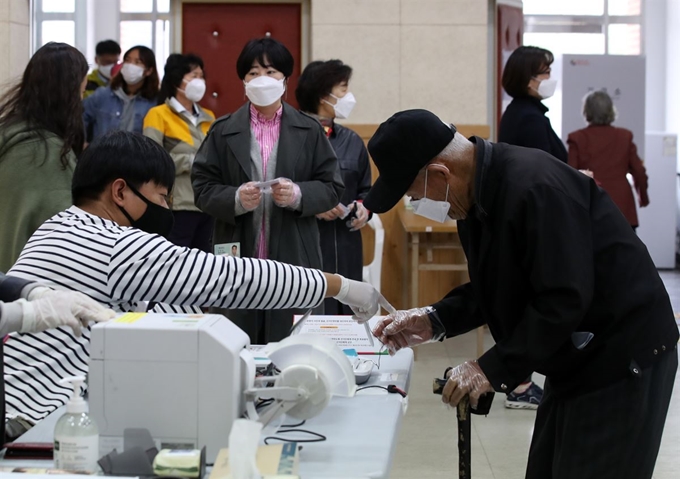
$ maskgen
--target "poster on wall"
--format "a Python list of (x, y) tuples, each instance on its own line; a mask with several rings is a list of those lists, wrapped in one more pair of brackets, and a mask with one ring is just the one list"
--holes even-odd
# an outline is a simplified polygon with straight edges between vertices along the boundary
[(594, 90), (604, 90), (611, 96), (618, 113), (614, 125), (631, 130), (634, 136), (634, 141), (641, 156), (645, 151), (645, 58), (640, 56), (596, 55), (568, 55), (564, 54), (562, 66), (562, 138), (565, 143), (570, 132), (586, 127), (586, 123), (582, 113), (584, 97)]

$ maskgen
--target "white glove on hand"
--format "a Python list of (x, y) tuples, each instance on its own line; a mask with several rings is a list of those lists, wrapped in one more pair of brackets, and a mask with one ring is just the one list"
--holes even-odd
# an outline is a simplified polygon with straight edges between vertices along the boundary
[(285, 178), (279, 178), (279, 183), (271, 186), (273, 200), (276, 205), (281, 208), (294, 207), (297, 199), (299, 188), (292, 180)]
[(315, 216), (319, 219), (327, 221), (333, 221), (337, 219), (337, 218), (341, 218), (344, 212), (340, 204), (339, 203), (336, 207), (324, 213), (318, 214)]
[(351, 223), (352, 229), (351, 227), (350, 231), (357, 231), (364, 227), (367, 223), (369, 218), (369, 213), (367, 209), (363, 205), (361, 202), (356, 202), (356, 208), (357, 206), (356, 214), (356, 218), (353, 219)]
[(103, 306), (82, 293), (76, 292), (66, 292), (53, 291), (41, 294), (39, 299), (30, 302), (22, 300), (23, 317), (21, 329), (21, 333), (34, 332), (39, 332), (62, 326), (70, 326), (77, 337), (81, 336), (83, 327), (87, 327), (90, 321), (97, 322), (107, 321), (115, 317), (115, 312)]
[(380, 312), (381, 306), (388, 310), (395, 310), (381, 294), (371, 284), (348, 279), (341, 276), (341, 285), (340, 292), (334, 298), (340, 302), (351, 307), (354, 314), (354, 318), (361, 323), (367, 321)]
[(401, 349), (441, 340), (445, 334), (445, 329), (440, 320), (435, 316), (431, 317), (429, 313), (435, 310), (430, 307), (425, 307), (398, 311), (381, 320), (373, 330), (373, 334), (393, 353)]
[(237, 191), (238, 197), (242, 207), (249, 212), (255, 210), (259, 206), (262, 196), (260, 188), (256, 184), (255, 182), (248, 182), (240, 186)]
[(464, 397), (469, 395), (471, 408), (476, 409), (480, 396), (488, 392), (495, 391), (476, 360), (464, 362), (448, 372), (448, 380), (443, 390), (442, 397), (442, 401), (446, 404), (455, 407)]

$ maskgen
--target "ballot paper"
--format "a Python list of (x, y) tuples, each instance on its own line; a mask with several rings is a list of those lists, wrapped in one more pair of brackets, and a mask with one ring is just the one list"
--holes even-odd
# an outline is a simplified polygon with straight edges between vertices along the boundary
[[(364, 324), (358, 322), (349, 315), (345, 316), (332, 316), (310, 315), (302, 325), (297, 330), (298, 333), (305, 333), (319, 335), (329, 338), (341, 349), (354, 348), (360, 353), (373, 353), (377, 352), (382, 348), (382, 344), (370, 334), (369, 338), (370, 331), (380, 317), (373, 318), (368, 324), (368, 327)], [(295, 324), (303, 316), (294, 316)]]
[(258, 182), (254, 185), (257, 187), (261, 190), (262, 193), (271, 193), (271, 187), (275, 185), (279, 184), (280, 180), (278, 179), (272, 179), (274, 180), (270, 180), (261, 182)]

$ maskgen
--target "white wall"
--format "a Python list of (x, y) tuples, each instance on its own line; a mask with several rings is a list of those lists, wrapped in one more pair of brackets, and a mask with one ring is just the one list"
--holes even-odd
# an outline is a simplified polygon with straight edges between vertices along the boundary
[(446, 121), (470, 124), (488, 124), (488, 82), (493, 81), (492, 72), (488, 72), (488, 49), (493, 47), (489, 44), (488, 31), (489, 13), (487, 0), (312, 0), (311, 60), (339, 58), (354, 68), (352, 87), (358, 102), (351, 119), (352, 123), (376, 124), (382, 122), (397, 111), (412, 108), (428, 108)]
[[(665, 91), (666, 95), (665, 108), (666, 117), (665, 131), (676, 133), (680, 132), (680, 1), (676, 0), (667, 0), (666, 22), (666, 86)], [(659, 0), (647, 0), (651, 2)]]
[(16, 82), (20, 77), (29, 59), (30, 37), (30, 15), (29, 0), (0, 0), (0, 93), (5, 91), (5, 87)]
[(644, 44), (646, 60), (646, 131), (665, 131), (666, 127), (666, 75), (667, 49), (666, 45), (667, 35), (666, 21), (667, 15), (667, 3), (674, 0), (646, 0), (644, 7), (645, 22), (644, 27)]

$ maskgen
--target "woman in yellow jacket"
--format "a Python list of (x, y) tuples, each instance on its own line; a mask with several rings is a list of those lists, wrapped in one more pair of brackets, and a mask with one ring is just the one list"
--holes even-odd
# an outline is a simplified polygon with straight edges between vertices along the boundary
[(168, 239), (178, 245), (210, 252), (214, 220), (195, 206), (190, 174), (195, 155), (215, 118), (212, 112), (197, 105), (205, 93), (204, 66), (202, 59), (195, 55), (171, 54), (165, 65), (165, 72), (161, 86), (158, 106), (151, 109), (144, 120), (144, 135), (161, 144), (173, 159), (176, 167), (176, 180), (172, 195), (172, 208), (175, 220), (174, 225)]

